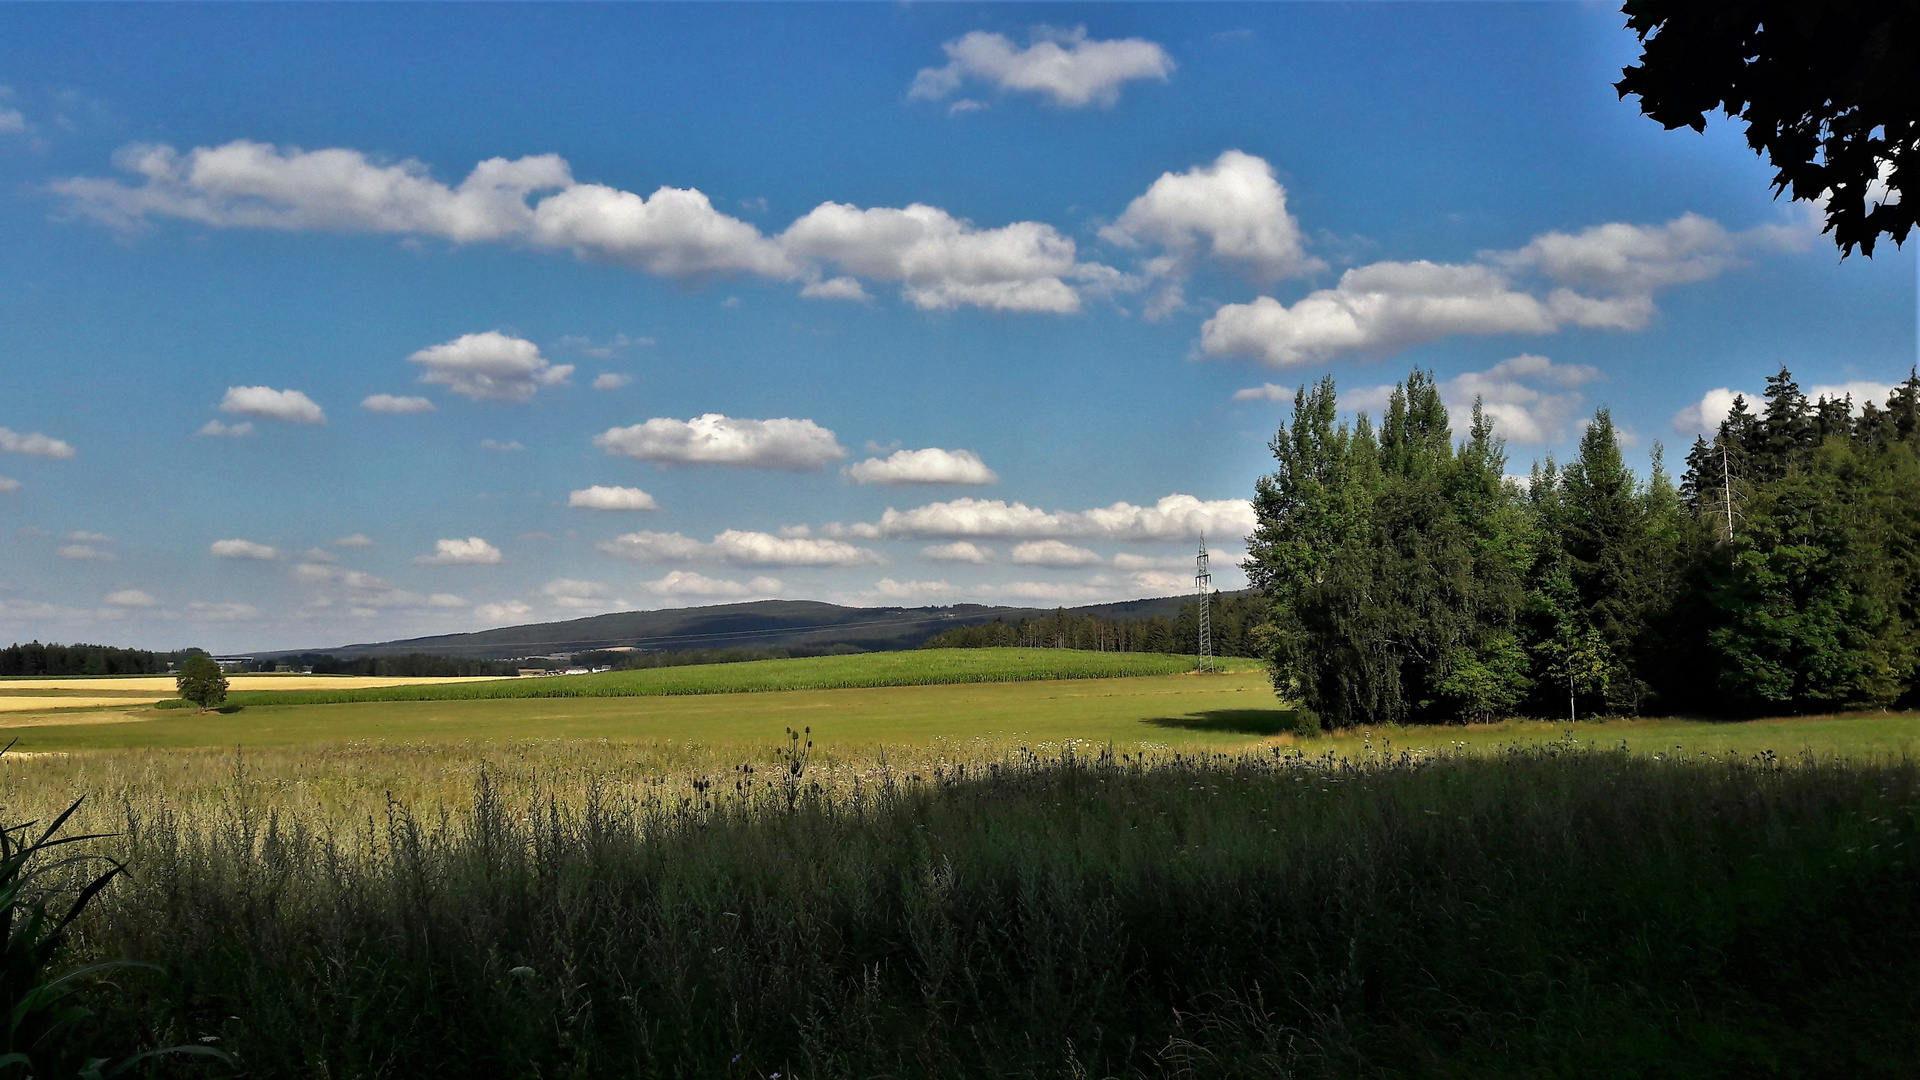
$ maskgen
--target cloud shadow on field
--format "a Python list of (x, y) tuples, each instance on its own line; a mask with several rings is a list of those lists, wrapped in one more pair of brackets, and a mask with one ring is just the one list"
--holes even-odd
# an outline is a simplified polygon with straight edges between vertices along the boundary
[(1205, 710), (1178, 717), (1147, 718), (1143, 723), (1162, 728), (1201, 732), (1263, 736), (1312, 733), (1296, 709), (1266, 708), (1262, 709), (1235, 709)]

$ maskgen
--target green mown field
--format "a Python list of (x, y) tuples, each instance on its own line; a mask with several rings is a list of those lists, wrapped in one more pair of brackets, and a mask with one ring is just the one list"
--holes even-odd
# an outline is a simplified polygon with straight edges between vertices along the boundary
[(1256, 661), (1225, 660), (1221, 674), (1195, 675), (1188, 657), (1029, 649), (981, 649), (886, 653), (656, 669), (579, 676), (331, 690), (253, 691), (233, 695), (226, 712), (135, 705), (0, 714), (0, 739), (17, 740), (16, 752), (203, 747), (287, 748), (331, 744), (436, 744), (525, 740), (600, 740), (697, 745), (744, 759), (780, 743), (787, 728), (810, 729), (817, 744), (848, 752), (975, 740), (995, 753), (1017, 746), (1058, 746), (1070, 740), (1126, 748), (1231, 749), (1272, 740), (1346, 758), (1401, 749), (1499, 751), (1512, 746), (1567, 742), (1651, 754), (1801, 753), (1853, 757), (1920, 756), (1920, 713), (1856, 714), (1730, 722), (1659, 719), (1566, 722), (1514, 721), (1497, 724), (1321, 733), (1303, 729), (1297, 713), (1276, 697)]
[[(230, 695), (229, 705), (326, 704), (346, 702), (672, 696), (799, 690), (1117, 678), (1183, 673), (1194, 669), (1194, 659), (1177, 655), (1018, 648), (920, 650), (629, 670), (591, 674), (330, 690), (250, 691)], [(1221, 659), (1221, 670), (1245, 671), (1258, 669), (1256, 660)], [(188, 707), (176, 700), (169, 707)]]

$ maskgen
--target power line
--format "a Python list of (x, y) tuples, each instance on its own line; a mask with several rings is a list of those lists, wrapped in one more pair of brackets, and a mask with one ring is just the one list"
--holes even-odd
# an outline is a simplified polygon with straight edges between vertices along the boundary
[(1204, 540), (1204, 534), (1201, 534), (1196, 562), (1195, 582), (1199, 600), (1198, 617), (1198, 670), (1208, 672), (1214, 669), (1210, 622), (1211, 592), (1211, 576), (1209, 566), (1209, 556)]

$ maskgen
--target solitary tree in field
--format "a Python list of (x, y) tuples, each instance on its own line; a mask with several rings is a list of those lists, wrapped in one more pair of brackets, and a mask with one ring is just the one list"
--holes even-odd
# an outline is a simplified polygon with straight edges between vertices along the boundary
[(180, 697), (199, 706), (203, 712), (224, 702), (228, 689), (228, 681), (218, 665), (208, 655), (196, 653), (189, 656), (182, 664), (177, 680), (177, 687)]

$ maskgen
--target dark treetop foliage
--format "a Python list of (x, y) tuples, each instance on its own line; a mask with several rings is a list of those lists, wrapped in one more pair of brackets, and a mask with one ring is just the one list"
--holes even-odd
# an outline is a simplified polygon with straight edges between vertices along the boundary
[[(1625, 69), (1617, 91), (1638, 96), (1643, 113), (1670, 129), (1685, 125), (1702, 132), (1706, 114), (1717, 109), (1746, 121), (1748, 143), (1774, 165), (1776, 193), (1790, 191), (1794, 199), (1816, 201), (1830, 193), (1826, 226), (1844, 255), (1856, 246), (1869, 257), (1882, 234), (1902, 244), (1920, 211), (1920, 200), (1899, 197), (1920, 161), (1920, 0), (1629, 0), (1622, 9), (1644, 46), (1639, 65)], [(1869, 200), (1869, 187), (1882, 180), (1892, 195)]]
[(1291, 422), (1272, 442), (1277, 469), (1258, 483), (1247, 570), (1269, 611), (1256, 631), (1278, 690), (1337, 726), (1659, 710), (1747, 714), (1882, 707), (1915, 701), (1920, 669), (1920, 376), (1911, 377), (1880, 405), (1806, 399), (1785, 369), (1772, 379), (1758, 414), (1738, 399), (1713, 441), (1696, 441), (1677, 490), (1655, 446), (1653, 472), (1643, 481), (1624, 465), (1608, 411), (1597, 412), (1572, 462), (1536, 464), (1525, 487), (1505, 478), (1505, 449), (1476, 405), (1468, 437), (1456, 443), (1430, 376), (1417, 370), (1396, 390), (1377, 433), (1367, 415), (1339, 424), (1332, 379), (1300, 391)]

